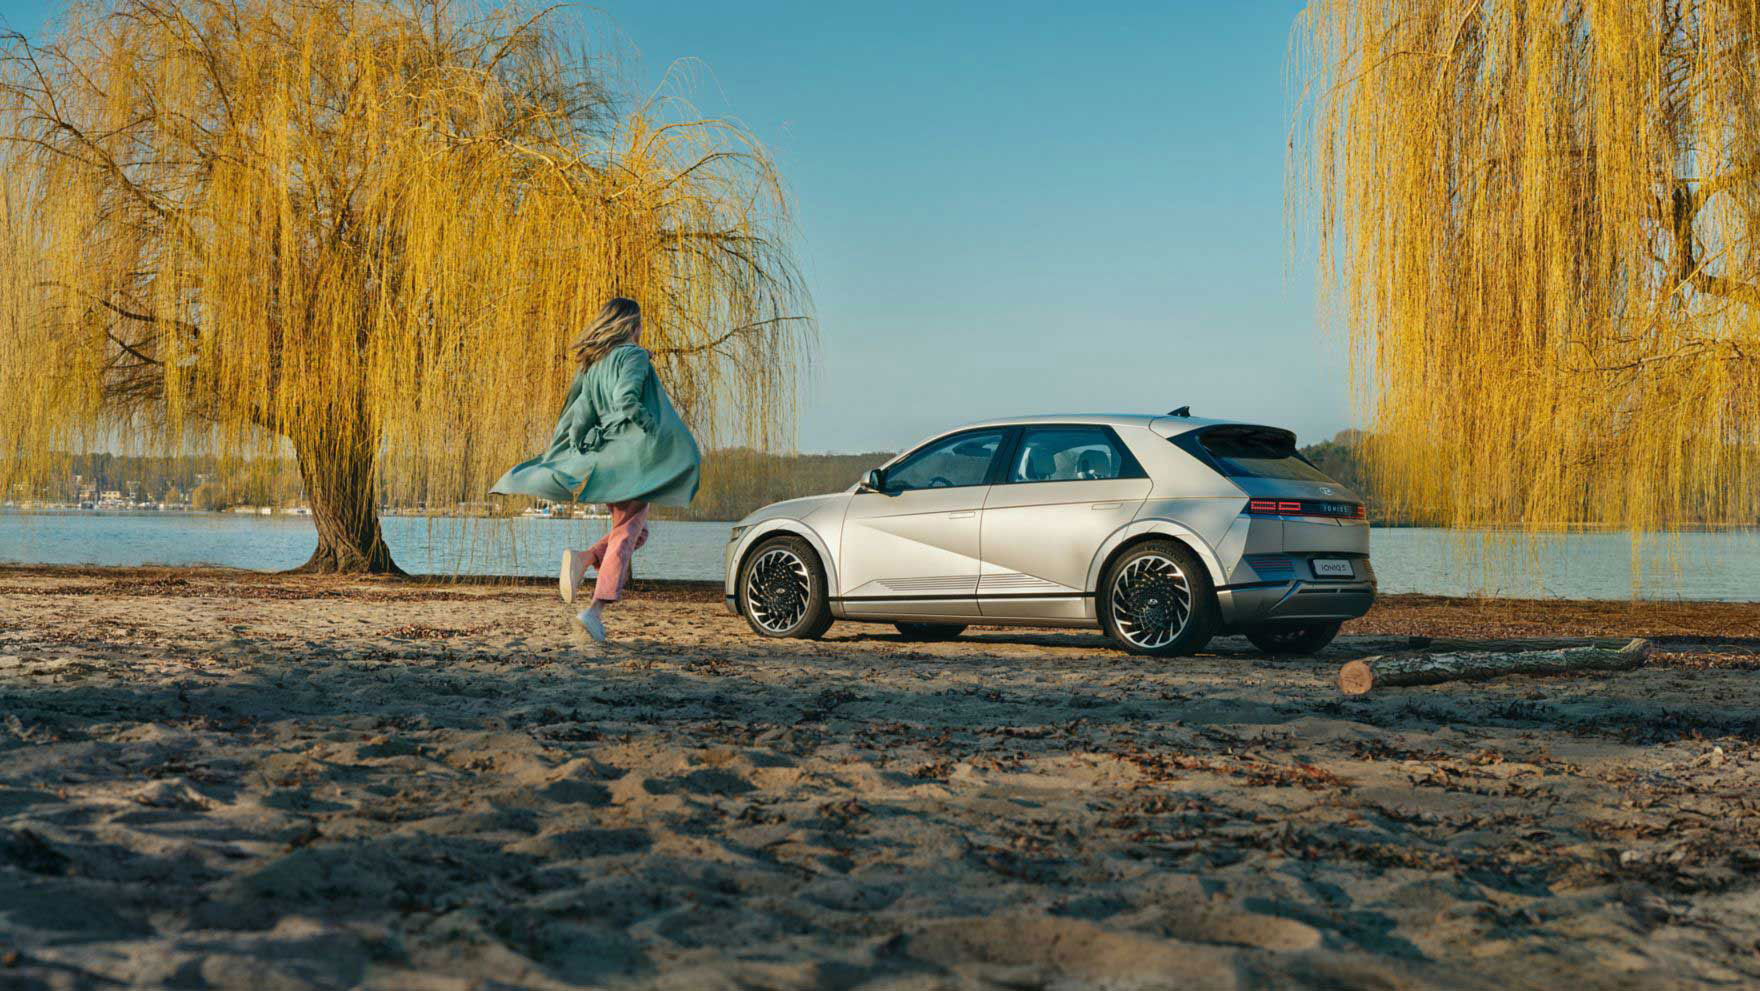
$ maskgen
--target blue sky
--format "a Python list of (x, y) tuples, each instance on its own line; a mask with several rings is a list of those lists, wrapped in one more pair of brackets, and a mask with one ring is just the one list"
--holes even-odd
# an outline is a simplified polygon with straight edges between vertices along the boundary
[[(1188, 403), (1198, 413), (1287, 425), (1307, 443), (1352, 425), (1342, 333), (1318, 323), (1312, 268), (1291, 258), (1284, 207), (1288, 112), (1284, 70), (1296, 0), (1181, 0), (1135, 3), (849, 3), (602, 0), (581, 15), (598, 48), (621, 42), (633, 54), (623, 71), (632, 86), (645, 92), (681, 59), (695, 59), (693, 100), (706, 112), (736, 116), (759, 135), (781, 164), (797, 206), (801, 257), (821, 323), (818, 361), (805, 384), (798, 441), (809, 452), (896, 449), (944, 426), (993, 415), (1062, 411), (1162, 411)], [(43, 19), (44, 3), (0, 0), (0, 18), (27, 32)]]

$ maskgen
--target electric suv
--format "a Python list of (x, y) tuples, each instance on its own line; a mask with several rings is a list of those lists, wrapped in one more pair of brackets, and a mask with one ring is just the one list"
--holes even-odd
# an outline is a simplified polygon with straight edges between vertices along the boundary
[(1292, 432), (1272, 427), (1191, 417), (1183, 410), (1167, 415), (1075, 415), (1026, 417), (972, 424), (935, 436), (873, 471), (845, 492), (775, 503), (734, 525), (726, 554), (725, 602), (763, 637), (817, 638), (836, 620), (893, 623), (906, 638), (928, 640), (956, 638), (970, 624), (1101, 628), (1127, 652), (1171, 656), (1196, 652), (1215, 635), (1243, 634), (1263, 651), (1309, 653), (1329, 644), (1343, 622), (1369, 611), (1377, 585), (1369, 560), (1369, 529), (1362, 500), (1298, 454)]

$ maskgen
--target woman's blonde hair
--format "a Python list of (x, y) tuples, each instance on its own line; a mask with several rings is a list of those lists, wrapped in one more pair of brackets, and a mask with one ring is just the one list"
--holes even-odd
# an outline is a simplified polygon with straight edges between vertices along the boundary
[(583, 370), (604, 357), (617, 346), (630, 341), (640, 332), (642, 326), (640, 306), (633, 300), (623, 297), (615, 297), (606, 302), (597, 316), (578, 339), (573, 348)]

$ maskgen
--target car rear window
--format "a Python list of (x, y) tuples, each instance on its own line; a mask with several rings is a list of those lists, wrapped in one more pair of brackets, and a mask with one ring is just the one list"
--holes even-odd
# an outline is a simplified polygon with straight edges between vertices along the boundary
[(1331, 479), (1301, 457), (1296, 451), (1293, 436), (1285, 432), (1255, 428), (1220, 427), (1204, 431), (1198, 441), (1226, 475), (1237, 477), (1253, 477), (1331, 483)]

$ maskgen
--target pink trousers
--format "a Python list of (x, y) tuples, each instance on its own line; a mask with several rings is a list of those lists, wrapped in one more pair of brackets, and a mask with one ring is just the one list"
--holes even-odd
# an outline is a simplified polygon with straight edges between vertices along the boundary
[(609, 504), (611, 527), (608, 533), (588, 550), (589, 561), (597, 570), (594, 601), (617, 601), (629, 577), (632, 554), (645, 543), (649, 535), (647, 524), (648, 503), (632, 501)]

